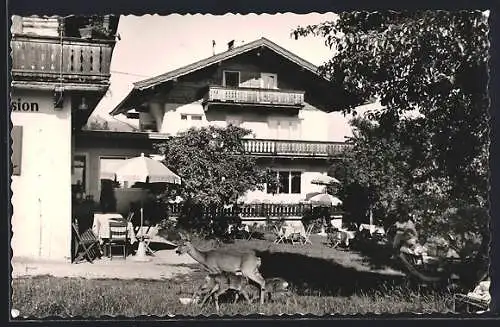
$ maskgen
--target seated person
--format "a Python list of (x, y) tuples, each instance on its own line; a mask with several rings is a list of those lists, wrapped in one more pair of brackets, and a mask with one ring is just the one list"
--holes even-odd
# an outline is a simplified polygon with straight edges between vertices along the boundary
[(417, 239), (417, 233), (415, 225), (411, 219), (406, 219), (402, 218), (394, 224), (396, 231), (393, 242), (393, 250), (397, 250), (401, 247), (403, 243), (413, 238)]

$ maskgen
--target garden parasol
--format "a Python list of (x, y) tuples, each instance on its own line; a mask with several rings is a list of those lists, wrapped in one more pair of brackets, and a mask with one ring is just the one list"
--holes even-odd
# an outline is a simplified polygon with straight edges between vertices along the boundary
[(312, 192), (307, 195), (305, 200), (313, 204), (325, 206), (336, 206), (342, 204), (342, 201), (338, 198), (330, 194), (326, 193), (316, 192)]
[[(160, 162), (145, 156), (142, 152), (140, 157), (131, 158), (124, 161), (116, 170), (114, 174), (115, 180), (132, 183), (136, 182), (148, 184), (153, 183), (158, 183), (181, 184), (181, 178)], [(143, 200), (141, 200), (141, 232), (143, 225)], [(143, 239), (139, 245), (139, 246), (143, 245)], [(143, 252), (139, 251), (137, 252), (141, 253)]]
[(324, 185), (330, 185), (337, 184), (341, 184), (340, 181), (333, 177), (326, 175), (321, 174), (311, 180), (311, 184)]

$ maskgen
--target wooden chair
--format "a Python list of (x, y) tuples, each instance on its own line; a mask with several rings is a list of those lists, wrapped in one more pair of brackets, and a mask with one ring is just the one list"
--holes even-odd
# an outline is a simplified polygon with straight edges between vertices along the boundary
[(101, 258), (101, 251), (99, 241), (91, 229), (88, 229), (80, 235), (78, 225), (76, 222), (72, 222), (72, 227), (75, 234), (76, 240), (73, 263), (78, 263), (82, 260), (85, 259), (91, 263), (97, 258)]
[(124, 259), (126, 259), (128, 243), (129, 242), (128, 233), (128, 223), (125, 221), (109, 221), (110, 236), (106, 244), (107, 248), (108, 256), (112, 261), (113, 254), (112, 256), (112, 248), (120, 247), (123, 248), (123, 255)]

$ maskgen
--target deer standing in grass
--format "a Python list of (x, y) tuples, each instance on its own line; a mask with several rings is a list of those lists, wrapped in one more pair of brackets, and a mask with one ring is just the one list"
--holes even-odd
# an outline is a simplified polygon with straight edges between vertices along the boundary
[(187, 253), (195, 260), (199, 263), (208, 271), (209, 275), (219, 275), (224, 272), (238, 275), (242, 275), (258, 284), (260, 287), (260, 303), (264, 304), (265, 286), (265, 280), (262, 276), (259, 271), (261, 264), (261, 259), (254, 254), (256, 253), (247, 253), (229, 252), (217, 250), (201, 251), (194, 247), (188, 238), (184, 234), (180, 234), (181, 240), (176, 251), (179, 255)]
[(201, 286), (200, 290), (192, 297), (197, 298), (197, 295), (206, 291), (206, 295), (202, 301), (201, 304), (202, 307), (211, 296), (214, 300), (217, 312), (219, 312), (219, 304), (218, 302), (219, 296), (230, 290), (236, 291), (236, 295), (233, 303), (237, 302), (241, 293), (250, 305), (252, 301), (247, 290), (249, 285), (247, 278), (241, 275), (237, 275), (232, 273), (223, 272), (223, 273), (216, 275), (210, 275), (205, 278), (205, 284)]

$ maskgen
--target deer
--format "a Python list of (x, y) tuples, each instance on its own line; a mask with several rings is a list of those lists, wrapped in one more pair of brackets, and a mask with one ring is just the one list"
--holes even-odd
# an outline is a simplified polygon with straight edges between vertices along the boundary
[[(233, 303), (234, 304), (238, 302), (240, 295), (244, 297), (246, 301), (250, 304), (259, 296), (259, 289), (254, 285), (249, 283), (248, 279), (241, 275), (237, 275), (224, 272), (218, 275), (209, 275), (205, 277), (205, 282), (193, 296), (193, 303), (198, 299), (200, 294), (206, 294), (201, 303), (202, 307), (211, 296), (214, 300), (217, 312), (219, 312), (219, 304), (218, 300), (220, 296), (229, 290), (233, 290), (236, 291)], [(289, 289), (289, 283), (282, 278), (277, 277), (266, 279), (266, 296), (269, 301), (273, 300), (272, 295), (279, 297), (287, 296), (286, 297), (291, 296)]]
[(179, 254), (177, 255), (188, 254), (196, 261), (202, 265), (204, 269), (208, 271), (209, 275), (213, 276), (218, 275), (224, 272), (238, 275), (242, 275), (256, 283), (260, 286), (260, 303), (264, 304), (265, 286), (265, 280), (262, 276), (259, 271), (261, 264), (261, 259), (252, 252), (248, 253), (228, 252), (224, 252), (216, 250), (201, 251), (194, 246), (186, 235), (179, 233), (181, 239), (175, 253)]
[(208, 275), (205, 279), (205, 284), (201, 286), (200, 291), (194, 294), (193, 298), (196, 299), (200, 293), (207, 292), (201, 303), (202, 307), (211, 296), (214, 300), (217, 312), (219, 312), (219, 301), (218, 303), (219, 296), (230, 290), (236, 291), (236, 296), (233, 303), (237, 302), (241, 293), (250, 305), (252, 301), (247, 291), (249, 284), (248, 279), (242, 275), (237, 275), (232, 273), (222, 272), (221, 274), (215, 275)]

